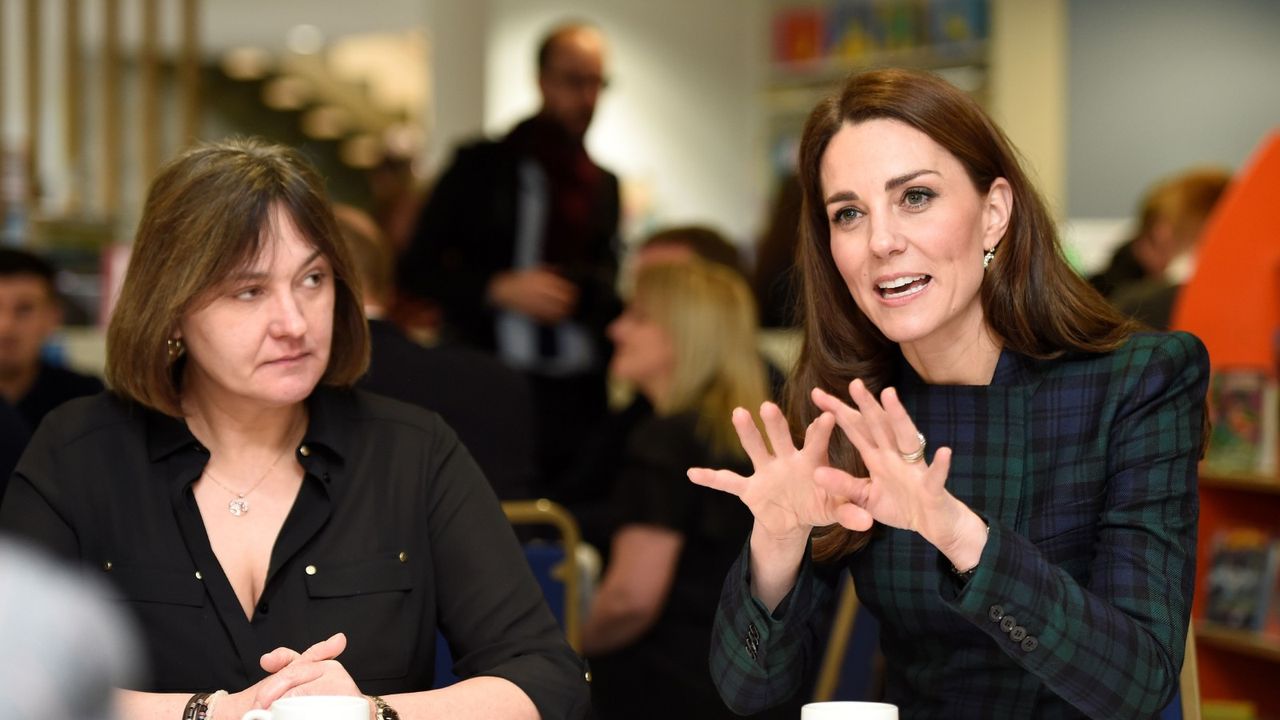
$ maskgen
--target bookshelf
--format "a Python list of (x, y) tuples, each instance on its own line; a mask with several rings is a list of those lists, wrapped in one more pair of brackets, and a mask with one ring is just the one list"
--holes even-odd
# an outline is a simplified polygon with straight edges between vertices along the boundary
[(988, 93), (990, 0), (769, 0), (766, 6), (769, 17), (770, 58), (763, 96), (772, 173), (780, 178), (790, 173), (792, 158), (804, 120), (817, 102), (837, 88), (850, 73), (872, 68), (901, 67), (935, 71), (985, 105)]
[(1219, 530), (1242, 526), (1260, 528), (1280, 535), (1280, 477), (1258, 475), (1218, 473), (1202, 467), (1200, 478), (1200, 513), (1198, 533), (1196, 598), (1193, 607), (1193, 626), (1197, 642), (1197, 657), (1202, 697), (1206, 700), (1248, 700), (1256, 704), (1259, 718), (1280, 718), (1280, 683), (1275, 682), (1280, 675), (1280, 638), (1220, 626), (1203, 619), (1208, 586), (1206, 580), (1212, 539)]

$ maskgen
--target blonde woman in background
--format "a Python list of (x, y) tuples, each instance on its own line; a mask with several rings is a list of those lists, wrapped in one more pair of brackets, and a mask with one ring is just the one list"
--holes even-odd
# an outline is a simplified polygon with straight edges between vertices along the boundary
[[(593, 702), (600, 718), (734, 717), (716, 694), (707, 665), (711, 628), (723, 576), (739, 552), (751, 526), (751, 513), (735, 498), (688, 483), (686, 468), (718, 463), (733, 467), (750, 467), (731, 424), (725, 421), (734, 407), (767, 399), (766, 372), (756, 348), (756, 307), (745, 281), (731, 270), (696, 259), (645, 266), (637, 274), (634, 294), (623, 314), (608, 327), (615, 349), (610, 369), (614, 378), (631, 384), (652, 403), (656, 413), (636, 427), (628, 441), (615, 496), (617, 528), (612, 537), (610, 559), (584, 631), (584, 650), (593, 665)], [(794, 717), (794, 709), (778, 711)]]

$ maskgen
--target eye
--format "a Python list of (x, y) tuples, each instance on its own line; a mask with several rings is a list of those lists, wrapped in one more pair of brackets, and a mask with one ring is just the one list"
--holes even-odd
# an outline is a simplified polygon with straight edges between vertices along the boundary
[(903, 203), (906, 208), (911, 210), (922, 209), (928, 205), (932, 199), (936, 197), (936, 193), (926, 188), (911, 188), (906, 191), (903, 196)]
[(254, 286), (241, 289), (233, 293), (233, 297), (236, 299), (245, 301), (252, 300), (262, 295), (263, 291), (261, 287)]
[(325, 277), (325, 273), (321, 271), (317, 270), (309, 273), (303, 278), (303, 286), (307, 288), (316, 288), (322, 285)]
[(848, 227), (858, 220), (864, 213), (855, 208), (846, 206), (839, 209), (832, 215), (832, 224), (842, 227)]

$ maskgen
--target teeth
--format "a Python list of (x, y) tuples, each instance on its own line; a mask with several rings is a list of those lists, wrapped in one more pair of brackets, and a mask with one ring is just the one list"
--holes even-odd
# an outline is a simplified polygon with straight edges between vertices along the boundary
[(878, 284), (879, 289), (890, 290), (904, 286), (916, 281), (924, 279), (926, 275), (921, 275), (917, 276), (904, 276), (891, 281)]

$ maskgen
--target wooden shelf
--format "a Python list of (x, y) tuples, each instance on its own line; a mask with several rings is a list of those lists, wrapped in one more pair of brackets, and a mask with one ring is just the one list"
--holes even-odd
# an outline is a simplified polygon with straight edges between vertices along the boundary
[(1262, 635), (1257, 632), (1227, 628), (1208, 621), (1196, 620), (1194, 624), (1197, 642), (1209, 646), (1225, 649), (1230, 651), (1280, 663), (1280, 639)]
[(1220, 488), (1224, 489), (1280, 495), (1280, 478), (1262, 475), (1218, 473), (1202, 469), (1199, 482), (1202, 487)]

